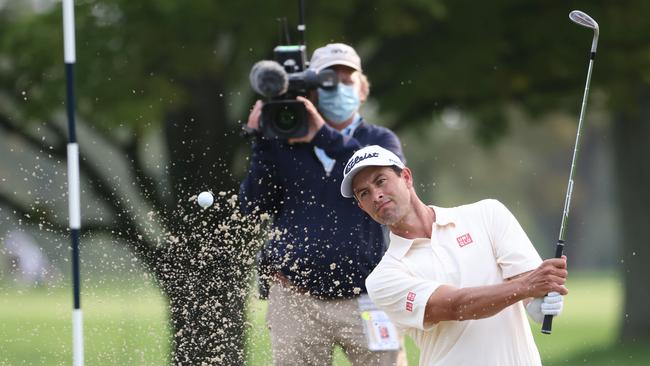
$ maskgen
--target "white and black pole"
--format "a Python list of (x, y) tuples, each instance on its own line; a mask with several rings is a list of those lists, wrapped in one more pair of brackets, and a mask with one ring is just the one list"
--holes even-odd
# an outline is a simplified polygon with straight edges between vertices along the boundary
[(76, 61), (74, 11), (74, 0), (63, 0), (64, 63), (65, 61), (68, 132), (69, 139), (67, 149), (69, 216), (69, 225), (71, 234), (72, 256), (73, 302), (72, 324), (73, 334), (73, 366), (80, 366), (84, 365), (83, 330), (83, 319), (80, 304), (80, 291), (79, 248), (81, 220), (80, 209), (79, 157), (79, 150), (76, 136), (75, 115), (74, 70), (74, 65)]

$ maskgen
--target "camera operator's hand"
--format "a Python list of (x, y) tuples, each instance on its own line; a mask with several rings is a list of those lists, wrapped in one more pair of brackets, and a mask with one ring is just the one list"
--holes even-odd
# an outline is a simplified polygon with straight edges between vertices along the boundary
[(288, 140), (289, 143), (307, 143), (311, 142), (314, 137), (323, 126), (326, 123), (317, 110), (317, 109), (310, 100), (306, 98), (301, 96), (297, 96), (296, 99), (304, 103), (308, 116), (308, 132), (305, 136), (298, 138), (293, 138)]
[(259, 130), (259, 126), (262, 110), (263, 104), (262, 100), (257, 100), (257, 101), (253, 107), (249, 115), (247, 123), (247, 128), (255, 131)]

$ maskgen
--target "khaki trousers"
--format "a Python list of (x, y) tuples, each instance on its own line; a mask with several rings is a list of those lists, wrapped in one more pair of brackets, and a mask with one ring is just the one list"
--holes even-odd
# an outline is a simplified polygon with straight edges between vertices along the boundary
[(270, 331), (274, 366), (331, 365), (334, 345), (340, 345), (353, 366), (368, 366), (377, 365), (382, 366), (407, 365), (403, 346), (401, 351), (368, 351), (357, 299), (321, 300), (289, 289), (277, 283), (272, 283), (269, 293), (269, 302), (266, 320)]

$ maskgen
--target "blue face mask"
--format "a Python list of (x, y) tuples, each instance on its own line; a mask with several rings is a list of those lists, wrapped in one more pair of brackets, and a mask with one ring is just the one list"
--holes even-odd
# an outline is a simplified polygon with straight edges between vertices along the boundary
[(346, 85), (339, 82), (337, 88), (333, 90), (318, 89), (318, 109), (325, 119), (334, 124), (340, 124), (351, 118), (358, 109), (360, 105), (360, 99), (358, 93), (353, 85)]

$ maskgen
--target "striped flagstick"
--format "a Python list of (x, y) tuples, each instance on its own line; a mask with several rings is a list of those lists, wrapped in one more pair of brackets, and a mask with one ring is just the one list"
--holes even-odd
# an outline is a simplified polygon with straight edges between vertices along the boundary
[(72, 252), (73, 297), (74, 303), (72, 318), (73, 334), (73, 366), (82, 366), (84, 362), (82, 312), (80, 306), (79, 243), (81, 222), (80, 205), (79, 160), (79, 151), (76, 137), (75, 114), (74, 75), (74, 65), (76, 60), (75, 47), (74, 0), (63, 0), (64, 60), (65, 64), (68, 129), (69, 141), (67, 147), (68, 185), (69, 195), (69, 224), (71, 232)]

